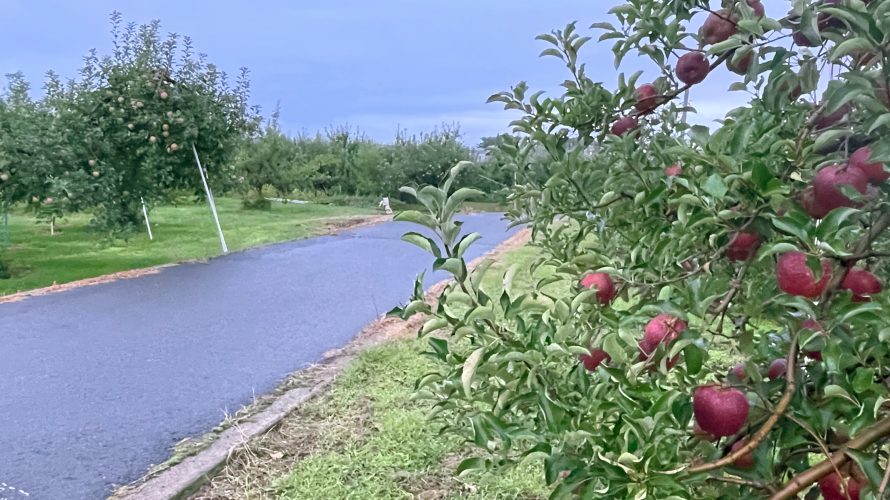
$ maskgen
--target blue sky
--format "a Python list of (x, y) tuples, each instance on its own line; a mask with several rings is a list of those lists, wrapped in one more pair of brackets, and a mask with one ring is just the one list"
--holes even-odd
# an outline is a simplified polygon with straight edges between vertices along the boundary
[[(164, 29), (193, 37), (197, 50), (207, 53), (212, 61), (233, 74), (243, 65), (252, 71), (253, 100), (268, 114), (280, 101), (283, 127), (290, 133), (313, 132), (331, 125), (348, 124), (383, 142), (391, 140), (399, 128), (413, 132), (428, 130), (444, 122), (459, 122), (468, 143), (475, 143), (480, 137), (506, 131), (511, 115), (483, 101), (491, 94), (526, 79), (533, 89), (556, 91), (566, 75), (559, 60), (537, 58), (544, 45), (533, 38), (576, 19), (584, 29), (595, 21), (609, 20), (607, 12), (618, 0), (293, 0), (239, 1), (153, 0), (147, 3), (104, 0), (51, 1), (46, 0), (0, 0), (0, 72), (23, 71), (38, 89), (48, 68), (70, 77), (78, 69), (83, 55), (92, 47), (106, 53), (109, 47), (108, 18), (113, 9), (122, 11), (126, 21), (145, 22), (160, 18)], [(723, 70), (692, 96), (701, 114), (695, 121), (710, 121), (746, 99), (726, 92), (730, 79)], [(586, 46), (583, 56), (594, 79), (612, 83), (617, 80), (608, 43)], [(622, 70), (632, 72), (635, 61), (631, 60)], [(777, 1), (766, 1), (767, 9)]]

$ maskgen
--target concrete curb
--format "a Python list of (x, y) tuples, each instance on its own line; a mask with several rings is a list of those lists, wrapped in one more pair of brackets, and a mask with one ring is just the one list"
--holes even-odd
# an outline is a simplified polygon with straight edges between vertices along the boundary
[[(302, 404), (325, 390), (335, 380), (337, 375), (365, 348), (383, 341), (364, 338), (361, 332), (354, 341), (326, 357), (318, 364), (306, 370), (316, 370), (312, 385), (308, 387), (303, 386), (288, 390), (279, 396), (267, 407), (245, 420), (225, 430), (206, 448), (139, 484), (123, 487), (111, 496), (111, 500), (179, 500), (187, 498), (222, 470), (231, 454), (255, 437), (268, 431)], [(496, 256), (503, 252), (524, 245), (530, 237), (529, 229), (523, 229), (487, 253), (471, 262), (469, 266), (473, 267), (483, 260)], [(437, 296), (449, 281), (444, 281), (431, 286), (427, 292), (427, 297)], [(402, 322), (398, 325), (401, 329), (414, 327), (418, 328), (421, 322)], [(373, 330), (373, 326), (390, 320), (384, 317), (374, 322), (362, 331)]]
[[(302, 404), (327, 388), (336, 377), (330, 376), (310, 388), (300, 387), (288, 391), (277, 398), (271, 405), (248, 420), (225, 430), (209, 447), (166, 470), (137, 487), (112, 496), (116, 500), (169, 500), (186, 498), (219, 472), (225, 464), (231, 452), (249, 441), (254, 437), (265, 433)], [(324, 364), (325, 371), (338, 372), (352, 361), (356, 354), (338, 356)]]

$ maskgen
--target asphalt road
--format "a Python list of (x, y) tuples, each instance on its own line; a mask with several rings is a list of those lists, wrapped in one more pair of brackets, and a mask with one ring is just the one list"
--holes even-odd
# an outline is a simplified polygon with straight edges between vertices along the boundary
[[(214, 259), (208, 263), (174, 266), (154, 275), (72, 290), (0, 306), (0, 500), (41, 499), (100, 499), (144, 474), (150, 465), (164, 461), (175, 443), (185, 437), (202, 435), (256, 396), (271, 391), (285, 376), (318, 360), (325, 351), (348, 343), (365, 325), (409, 297), (414, 276), (430, 266), (432, 257), (398, 238), (413, 225), (388, 223), (336, 235), (280, 244)], [(509, 235), (499, 214), (465, 216), (465, 229), (483, 234), (470, 253), (471, 258), (490, 250)], [(443, 276), (428, 276), (428, 285)]]

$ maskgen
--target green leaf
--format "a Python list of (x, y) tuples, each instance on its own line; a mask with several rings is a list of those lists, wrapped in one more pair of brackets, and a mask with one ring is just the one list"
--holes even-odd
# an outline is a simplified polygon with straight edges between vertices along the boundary
[(837, 385), (828, 385), (824, 388), (824, 392), (825, 396), (831, 398), (838, 397), (846, 399), (854, 403), (858, 404), (854, 398), (844, 389)]
[(464, 261), (458, 258), (448, 258), (446, 259), (438, 259), (434, 262), (433, 267), (434, 270), (443, 270), (451, 274), (458, 279), (462, 279), (465, 275), (466, 269)]
[(394, 221), (415, 223), (426, 227), (433, 230), (437, 230), (439, 226), (438, 221), (430, 215), (414, 210), (408, 210), (399, 213), (394, 217)]
[(694, 143), (698, 145), (703, 148), (706, 147), (710, 139), (710, 131), (708, 127), (701, 125), (695, 125), (690, 128), (690, 136)]
[(487, 470), (487, 460), (477, 457), (465, 459), (459, 464), (455, 472), (457, 476), (462, 476), (471, 471), (478, 470)]
[(481, 238), (481, 234), (477, 232), (473, 232), (462, 237), (458, 243), (455, 250), (455, 256), (458, 258), (463, 258), (467, 250), (473, 243)]
[(837, 61), (845, 56), (853, 54), (862, 51), (871, 51), (874, 47), (866, 38), (856, 37), (854, 38), (848, 38), (835, 47), (831, 54), (831, 58), (833, 61)]
[(850, 308), (845, 310), (846, 311), (841, 317), (839, 321), (843, 324), (848, 322), (850, 319), (863, 314), (873, 312), (880, 315), (883, 310), (881, 304), (873, 302), (869, 302), (867, 303), (854, 303), (850, 305)]
[(626, 352), (619, 342), (618, 335), (612, 334), (611, 335), (607, 335), (603, 343), (602, 349), (606, 352), (615, 363), (623, 363), (627, 358)]
[(437, 187), (428, 185), (418, 190), (416, 196), (418, 201), (422, 204), (432, 213), (437, 213), (444, 204), (446, 197), (446, 193), (441, 189)]
[(540, 53), (539, 56), (540, 57), (552, 56), (564, 61), (565, 60), (564, 56), (558, 49), (554, 48), (547, 48)]
[(757, 186), (760, 192), (763, 193), (768, 189), (770, 183), (775, 177), (769, 169), (764, 163), (756, 163), (752, 170), (752, 180)]
[(840, 140), (851, 134), (851, 131), (844, 129), (831, 129), (820, 134), (815, 141), (813, 148), (817, 151), (823, 151), (827, 146), (835, 144)]
[(739, 38), (734, 36), (730, 38), (721, 42), (715, 44), (710, 47), (708, 51), (711, 54), (722, 54), (728, 51), (730, 51), (742, 45), (743, 41)]
[(700, 373), (703, 365), (704, 357), (702, 350), (698, 346), (691, 344), (685, 347), (683, 351), (684, 353), (684, 359), (688, 374), (694, 376)]
[(807, 224), (790, 217), (784, 217), (782, 218), (772, 218), (772, 224), (781, 231), (794, 236), (802, 241), (808, 241)]
[(783, 254), (789, 252), (795, 251), (799, 251), (799, 248), (795, 245), (785, 242), (780, 242), (770, 246), (765, 246), (760, 252), (757, 260), (760, 261), (770, 256), (777, 254)]
[(440, 249), (434, 240), (421, 234), (414, 232), (410, 232), (402, 235), (402, 240), (412, 244), (432, 254), (437, 258), (441, 258), (442, 256)]
[(461, 380), (464, 392), (467, 397), (470, 397), (472, 392), (471, 385), (478, 366), (484, 353), (484, 347), (480, 347), (471, 353), (467, 358), (463, 364), (463, 369), (461, 375)]
[(727, 194), (728, 189), (720, 175), (715, 173), (709, 176), (702, 187), (704, 191), (720, 201)]
[(872, 134), (876, 130), (880, 128), (890, 126), (890, 113), (884, 113), (879, 117), (870, 125), (868, 130), (868, 134)]
[(420, 335), (427, 335), (432, 332), (449, 326), (449, 322), (444, 318), (438, 317), (434, 317), (425, 322), (420, 331)]
[(447, 361), (448, 357), (449, 350), (448, 343), (446, 340), (438, 338), (429, 338), (428, 342), (433, 351), (433, 356), (443, 362)]
[(837, 232), (840, 226), (850, 217), (861, 212), (860, 210), (853, 208), (837, 208), (839, 209), (832, 210), (821, 222), (816, 232), (816, 236), (822, 240), (826, 240)]
[(875, 373), (874, 369), (858, 368), (855, 372), (851, 385), (853, 389), (857, 394), (862, 393), (872, 387), (875, 377)]
[(822, 41), (821, 34), (819, 29), (817, 16), (814, 9), (806, 8), (802, 13), (800, 27), (801, 34), (813, 43), (821, 45)]
[(443, 220), (449, 218), (461, 207), (463, 203), (470, 199), (484, 196), (484, 192), (477, 189), (463, 187), (459, 189), (446, 199), (442, 213)]

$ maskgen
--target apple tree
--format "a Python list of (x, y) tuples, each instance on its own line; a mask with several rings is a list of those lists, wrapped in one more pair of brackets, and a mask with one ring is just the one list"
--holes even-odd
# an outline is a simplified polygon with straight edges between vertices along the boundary
[(243, 180), (243, 184), (246, 189), (243, 200), (244, 208), (271, 209), (271, 203), (263, 197), (263, 189), (267, 186), (272, 188), (280, 195), (287, 196), (296, 186), (297, 178), (296, 165), (298, 161), (299, 150), (295, 142), (281, 131), (278, 122), (278, 112), (274, 112), (266, 127), (254, 137), (245, 142), (239, 150), (235, 162), (236, 175)]
[(78, 167), (63, 138), (66, 133), (59, 118), (48, 104), (48, 99), (36, 101), (31, 98), (29, 84), (20, 73), (8, 75), (7, 91), (0, 103), (0, 129), (2, 133), (0, 140), (0, 203), (4, 212), (14, 203), (23, 203), (41, 219), (50, 220), (89, 208), (91, 204), (89, 176)]
[[(479, 193), (454, 187), (456, 172), (442, 186), (408, 190), (427, 210), (404, 212), (398, 218), (426, 227), (404, 238), (432, 254), (435, 268), (455, 278), (434, 303), (425, 302), (419, 281), (411, 301), (393, 313), (429, 315), (421, 330), (441, 368), (417, 381), (418, 397), (426, 399), (445, 431), (464, 437), (479, 452), (459, 465), (458, 472), (507, 466), (523, 459), (543, 459), (545, 477), (556, 498), (816, 498), (884, 498), (890, 476), (890, 296), (882, 290), (890, 272), (890, 185), (890, 2), (877, 0), (776, 1), (630, 0), (619, 4), (586, 34), (574, 24), (538, 37), (546, 46), (543, 55), (561, 59), (569, 70), (562, 96), (547, 97), (521, 84), (490, 98), (524, 114), (512, 124), (516, 140), (502, 150), (517, 173), (508, 218), (530, 228), (539, 253), (531, 290), (512, 286), (515, 267), (505, 273), (503, 291), (493, 296), (479, 286), (488, 264), (469, 269), (464, 256), (479, 234), (463, 234), (454, 214), (463, 200)], [(711, 127), (688, 124), (687, 116), (714, 74), (733, 72), (730, 91), (746, 92), (751, 99)], [(613, 85), (592, 79), (580, 53), (593, 39), (610, 44), (618, 66), (627, 56), (649, 61), (648, 71), (618, 75)]]
[(94, 51), (86, 57), (79, 79), (59, 88), (62, 94), (58, 100), (69, 122), (69, 143), (78, 153), (79, 163), (90, 172), (98, 186), (96, 226), (111, 232), (124, 231), (140, 223), (141, 199), (150, 204), (166, 200), (174, 189), (190, 189), (199, 194), (201, 185), (193, 153), (195, 147), (211, 182), (227, 182), (234, 171), (230, 163), (241, 139), (256, 126), (255, 110), (248, 107), (249, 85), (246, 68), (233, 85), (227, 75), (207, 60), (204, 54), (195, 55), (191, 39), (170, 34), (162, 38), (158, 21), (144, 25), (122, 24), (121, 14), (115, 12), (112, 16), (113, 53), (101, 57)]

